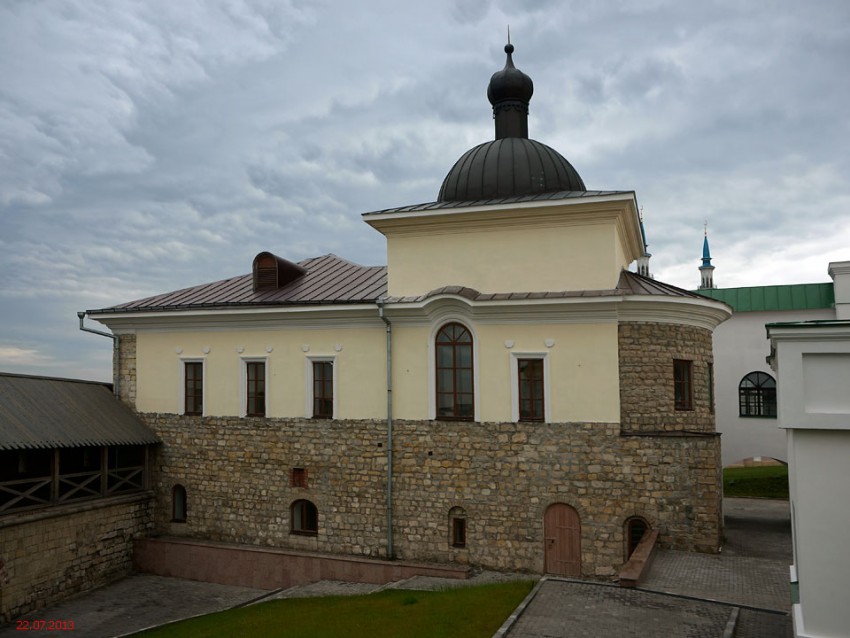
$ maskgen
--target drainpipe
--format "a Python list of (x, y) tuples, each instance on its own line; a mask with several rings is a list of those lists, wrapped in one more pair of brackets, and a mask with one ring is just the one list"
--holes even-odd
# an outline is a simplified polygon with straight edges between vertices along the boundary
[(393, 411), (392, 388), (392, 323), (384, 316), (384, 300), (380, 298), (377, 302), (379, 316), (386, 325), (386, 353), (387, 359), (386, 363), (387, 377), (386, 381), (387, 389), (387, 487), (386, 500), (387, 522), (387, 559), (394, 559), (393, 532), (393, 498), (392, 494), (393, 476), (393, 422), (392, 417)]
[[(86, 315), (86, 311), (78, 311), (77, 315), (79, 319), (79, 330), (111, 338), (113, 342), (114, 360), (119, 351), (119, 345), (118, 336), (113, 334), (98, 330), (89, 328), (84, 326), (84, 319)], [(113, 394), (120, 399), (119, 388), (119, 384), (120, 374), (113, 372)]]

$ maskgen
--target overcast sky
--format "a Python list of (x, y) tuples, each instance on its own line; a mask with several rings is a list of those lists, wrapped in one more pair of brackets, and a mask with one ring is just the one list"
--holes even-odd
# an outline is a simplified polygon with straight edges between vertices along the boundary
[(827, 262), (850, 259), (850, 4), (847, 0), (767, 1), (430, 0), (426, 2), (326, 0), (212, 0), (74, 1), (0, 0), (0, 371), (110, 380), (111, 341), (78, 331), (77, 312), (249, 272), (254, 255), (266, 249), (293, 261), (330, 252), (365, 265), (385, 264), (384, 237), (360, 221), (362, 212), (435, 200), (444, 176), (463, 151), (494, 136), (486, 88), (491, 74), (503, 67), (506, 26), (510, 23), (516, 65), (534, 80), (529, 135), (561, 151), (593, 190), (634, 190), (643, 209), (654, 277), (689, 289), (695, 288), (706, 219), (718, 287), (828, 281)]

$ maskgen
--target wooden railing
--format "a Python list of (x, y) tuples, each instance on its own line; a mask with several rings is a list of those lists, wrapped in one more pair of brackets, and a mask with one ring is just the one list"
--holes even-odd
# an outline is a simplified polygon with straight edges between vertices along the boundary
[[(109, 467), (109, 448), (103, 447), (99, 449), (100, 460), (98, 469), (59, 474), (61, 450), (55, 448), (49, 461), (43, 457), (38, 468), (33, 472), (39, 472), (43, 476), (20, 478), (14, 478), (0, 482), (0, 514), (50, 506), (81, 500), (101, 498), (117, 494), (145, 490), (146, 484), (147, 451), (144, 455), (144, 464), (113, 467)], [(44, 475), (49, 471), (51, 475)]]

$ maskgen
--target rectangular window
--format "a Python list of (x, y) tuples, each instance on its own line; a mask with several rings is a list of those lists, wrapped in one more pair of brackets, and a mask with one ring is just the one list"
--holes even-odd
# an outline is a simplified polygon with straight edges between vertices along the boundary
[(249, 361), (245, 363), (247, 383), (246, 392), (246, 416), (265, 416), (266, 412), (265, 381), (265, 362)]
[(184, 414), (189, 415), (203, 415), (203, 362), (184, 362)]
[(707, 363), (707, 380), (708, 388), (709, 410), (712, 415), (715, 411), (714, 400), (714, 390), (713, 383), (714, 385), (713, 372), (713, 363)]
[(534, 359), (517, 359), (517, 365), (518, 369), (519, 419), (523, 421), (544, 421), (544, 359), (536, 358)]
[(333, 418), (333, 361), (312, 361), (312, 391), (313, 403), (312, 416), (315, 418)]
[(693, 410), (692, 361), (674, 359), (674, 404), (676, 410)]

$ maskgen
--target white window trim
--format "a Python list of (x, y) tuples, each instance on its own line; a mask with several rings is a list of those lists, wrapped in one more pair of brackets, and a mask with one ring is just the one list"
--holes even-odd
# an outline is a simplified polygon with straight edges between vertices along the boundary
[(305, 357), (305, 376), (306, 380), (305, 395), (305, 418), (313, 418), (313, 362), (330, 362), (332, 365), (332, 388), (333, 396), (332, 419), (337, 419), (339, 414), (338, 407), (338, 365), (336, 356), (328, 355), (309, 355)]
[(552, 423), (551, 409), (551, 405), (549, 357), (547, 352), (510, 352), (511, 396), (511, 417), (513, 422), (519, 422), (519, 396), (518, 359), (543, 359), (543, 364), (544, 410), (544, 423)]
[(202, 416), (207, 416), (207, 366), (205, 357), (180, 357), (178, 363), (178, 377), (179, 381), (177, 414), (181, 415), (185, 415), (185, 363), (202, 363)]
[(247, 364), (252, 363), (261, 362), (265, 364), (264, 378), (265, 404), (265, 417), (270, 416), (270, 373), (269, 358), (261, 356), (256, 357), (244, 356), (240, 358), (240, 412), (239, 416), (243, 418), (247, 416)]
[(436, 350), (435, 343), (436, 335), (442, 327), (450, 323), (458, 323), (468, 329), (473, 339), (473, 364), (474, 422), (479, 422), (481, 413), (480, 408), (479, 365), (479, 338), (472, 324), (466, 319), (454, 315), (440, 316), (439, 321), (432, 326), (428, 339), (428, 347), (427, 351), (428, 363), (428, 420), (436, 420)]

